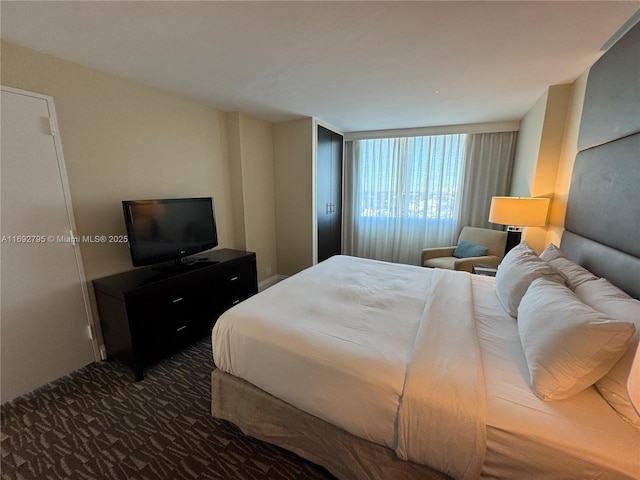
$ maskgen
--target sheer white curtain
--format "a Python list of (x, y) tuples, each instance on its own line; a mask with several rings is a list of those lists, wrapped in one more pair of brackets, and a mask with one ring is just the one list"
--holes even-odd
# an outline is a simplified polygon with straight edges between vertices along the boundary
[(509, 194), (517, 137), (517, 131), (511, 132), (500, 132), (469, 134), (466, 139), (465, 152), (465, 168), (463, 188), (463, 195), (459, 221), (460, 230), (464, 225), (502, 230), (504, 226), (493, 224), (488, 222), (491, 200), (492, 196), (504, 196)]
[(345, 180), (344, 239), (343, 251), (348, 254), (363, 257), (402, 263), (419, 264), (420, 251), (427, 246), (450, 245), (456, 242), (460, 210), (464, 163), (465, 134), (357, 140), (347, 142)]

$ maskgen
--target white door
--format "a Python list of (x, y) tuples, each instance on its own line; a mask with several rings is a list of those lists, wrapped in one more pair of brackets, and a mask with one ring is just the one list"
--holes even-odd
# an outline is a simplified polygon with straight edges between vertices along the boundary
[(55, 131), (57, 123), (52, 98), (2, 87), (1, 104), (0, 235), (2, 239), (0, 251), (0, 391), (1, 403), (12, 399), (90, 363), (99, 358), (90, 331), (91, 316), (78, 246), (68, 241), (75, 229), (61, 147)]

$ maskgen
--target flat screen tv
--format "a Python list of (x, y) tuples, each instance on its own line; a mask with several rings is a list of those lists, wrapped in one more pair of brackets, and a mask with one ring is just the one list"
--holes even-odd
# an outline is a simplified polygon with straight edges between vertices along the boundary
[(178, 264), (188, 263), (186, 257), (218, 246), (217, 231), (212, 197), (190, 198), (143, 200), (126, 200), (122, 202), (132, 261), (134, 266), (150, 265), (173, 261)]

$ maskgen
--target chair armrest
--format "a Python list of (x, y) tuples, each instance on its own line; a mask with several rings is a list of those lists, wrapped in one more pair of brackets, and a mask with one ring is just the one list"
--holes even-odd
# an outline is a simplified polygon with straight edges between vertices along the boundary
[(444, 257), (448, 257), (452, 256), (455, 250), (456, 246), (452, 246), (448, 247), (439, 247), (423, 249), (421, 255), (421, 266), (424, 266), (424, 262), (429, 259), (434, 258)]
[(454, 262), (454, 266), (455, 270), (465, 271), (469, 272), (473, 272), (473, 264), (479, 264), (492, 267), (497, 267), (502, 260), (502, 258), (495, 256), (481, 256), (479, 257), (471, 257), (459, 259)]

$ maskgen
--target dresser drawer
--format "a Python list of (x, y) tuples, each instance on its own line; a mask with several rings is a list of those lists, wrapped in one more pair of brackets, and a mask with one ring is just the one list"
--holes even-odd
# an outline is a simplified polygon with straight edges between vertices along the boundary
[(239, 303), (257, 292), (257, 280), (255, 260), (251, 261), (235, 262), (220, 269), (219, 274), (217, 278), (216, 285), (220, 290), (225, 301), (225, 310)]
[[(210, 329), (222, 310), (222, 301), (205, 282), (196, 285), (161, 288), (155, 288), (130, 300), (128, 305), (129, 321), (134, 344), (139, 345), (147, 352), (159, 352), (181, 346), (198, 337), (203, 335)], [(146, 360), (155, 355), (145, 355)]]

